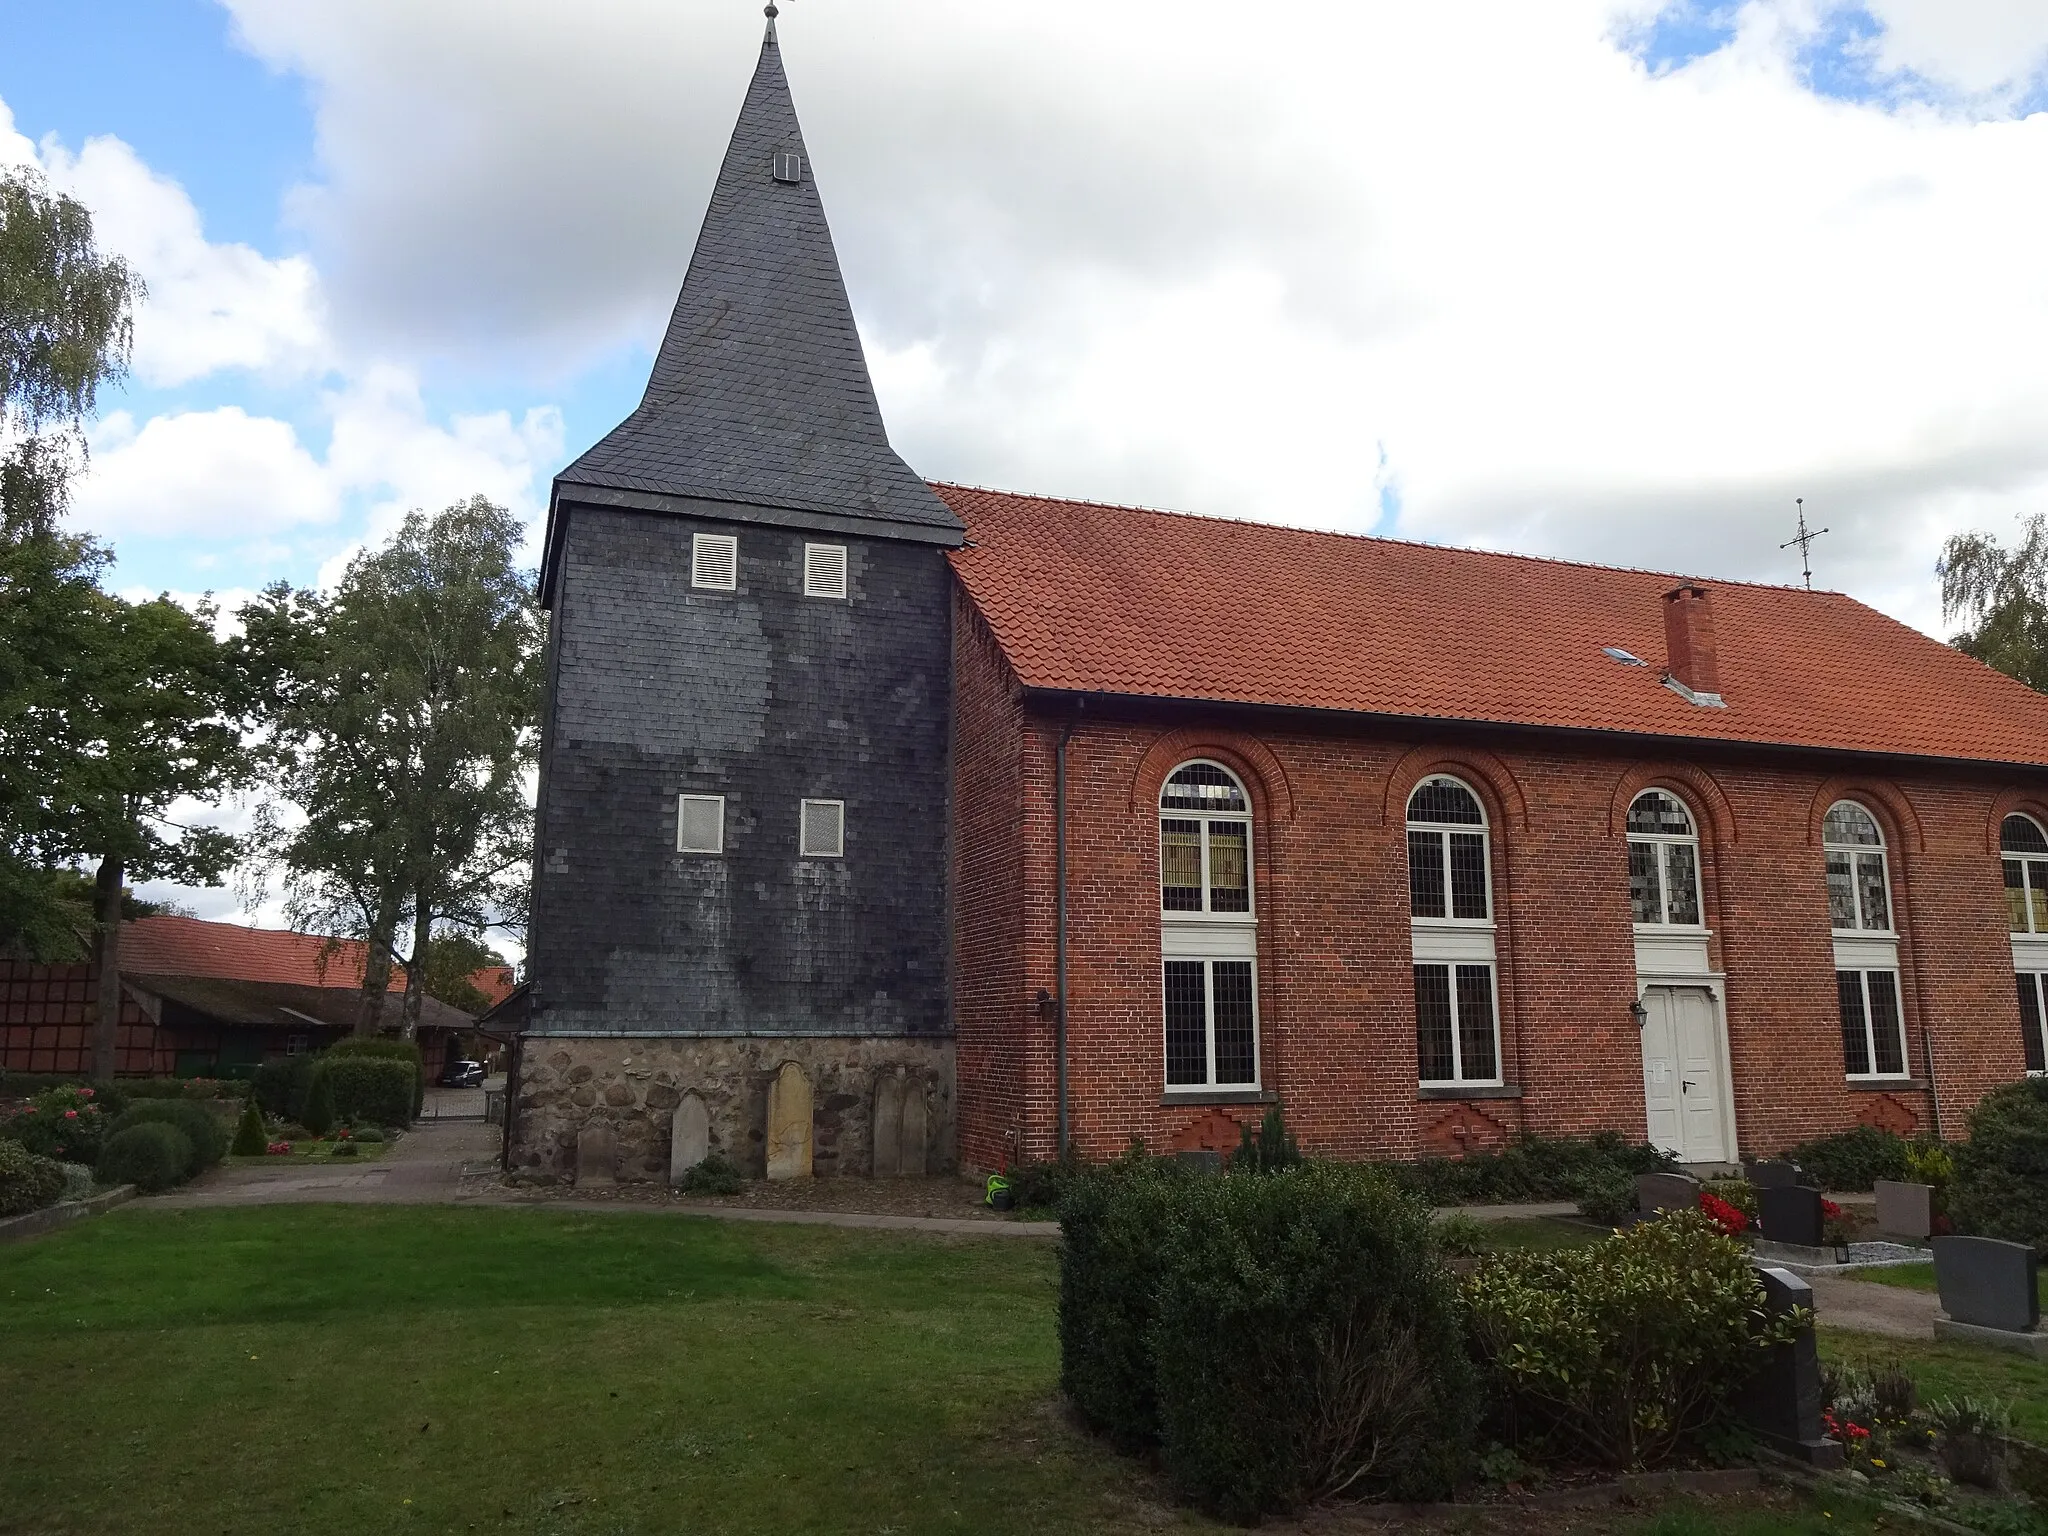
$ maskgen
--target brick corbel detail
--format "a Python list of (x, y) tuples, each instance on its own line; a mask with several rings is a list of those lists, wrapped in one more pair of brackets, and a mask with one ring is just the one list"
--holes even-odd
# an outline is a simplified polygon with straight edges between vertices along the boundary
[(1494, 1148), (1505, 1144), (1509, 1140), (1507, 1130), (1501, 1123), (1468, 1103), (1458, 1102), (1422, 1128), (1421, 1139), (1427, 1149), (1440, 1155), (1459, 1157), (1471, 1151)]
[(1227, 1156), (1241, 1145), (1242, 1133), (1238, 1122), (1220, 1110), (1210, 1110), (1176, 1133), (1171, 1139), (1170, 1150), (1180, 1152), (1201, 1150), (1218, 1152)]
[(1528, 831), (1527, 797), (1517, 778), (1497, 756), (1482, 750), (1447, 750), (1440, 746), (1425, 746), (1412, 749), (1395, 764), (1387, 777), (1382, 799), (1381, 824), (1405, 823), (1407, 801), (1420, 780), (1434, 773), (1450, 774), (1472, 785), (1486, 803), (1490, 821), (1497, 825), (1519, 833)]
[(1269, 824), (1285, 824), (1294, 818), (1295, 804), (1289, 779), (1278, 757), (1258, 738), (1241, 733), (1181, 729), (1164, 734), (1153, 743), (1142, 759), (1132, 781), (1130, 807), (1132, 811), (1155, 811), (1165, 778), (1179, 765), (1192, 759), (1211, 759), (1231, 769), (1243, 781), (1254, 802), (1254, 815)]
[(1892, 1094), (1880, 1094), (1862, 1108), (1857, 1117), (1859, 1124), (1903, 1136), (1911, 1136), (1918, 1128), (1919, 1118), (1916, 1112)]

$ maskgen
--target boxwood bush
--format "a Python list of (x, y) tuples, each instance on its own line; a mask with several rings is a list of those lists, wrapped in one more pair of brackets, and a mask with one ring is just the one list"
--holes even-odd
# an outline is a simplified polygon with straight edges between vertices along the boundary
[(1630, 1180), (1637, 1174), (1670, 1170), (1677, 1165), (1667, 1154), (1651, 1146), (1632, 1143), (1608, 1130), (1585, 1137), (1522, 1137), (1497, 1150), (1470, 1153), (1458, 1159), (1436, 1157), (1383, 1165), (1401, 1185), (1433, 1205), (1510, 1203), (1527, 1201), (1579, 1199), (1589, 1189), (1616, 1184), (1616, 1174)]
[(252, 1097), (245, 1105), (236, 1130), (230, 1151), (237, 1156), (264, 1156), (269, 1143), (262, 1111), (257, 1101)]
[(413, 1115), (418, 1073), (415, 1064), (384, 1056), (348, 1054), (324, 1057), (316, 1070), (315, 1094), (324, 1086), (332, 1098), (334, 1117), (345, 1123), (363, 1122), (400, 1128), (410, 1123)]
[(1465, 1283), (1473, 1347), (1487, 1377), (1499, 1435), (1510, 1445), (1572, 1460), (1589, 1460), (1620, 1468), (1644, 1467), (1668, 1458), (1686, 1439), (1714, 1425), (1760, 1361), (1763, 1348), (1792, 1334), (1792, 1318), (1768, 1318), (1745, 1244), (1723, 1234), (1699, 1212), (1684, 1211), (1635, 1226), (1588, 1247), (1550, 1252), (1508, 1252), (1486, 1258)]
[(144, 1120), (115, 1131), (104, 1145), (95, 1173), (101, 1183), (110, 1185), (133, 1184), (144, 1193), (154, 1193), (181, 1183), (188, 1177), (196, 1155), (192, 1142), (178, 1125), (162, 1120)]
[(1980, 1100), (1969, 1118), (1969, 1140), (1953, 1148), (1954, 1179), (1948, 1190), (1948, 1211), (1959, 1232), (2032, 1244), (2038, 1250), (2048, 1254), (2048, 1078), (2030, 1078), (1992, 1091)]
[(57, 1201), (64, 1192), (66, 1182), (62, 1164), (31, 1152), (17, 1140), (0, 1140), (0, 1218), (40, 1209)]
[(1870, 1126), (1857, 1126), (1850, 1130), (1800, 1143), (1783, 1154), (1784, 1159), (1798, 1164), (1812, 1182), (1824, 1190), (1839, 1192), (1869, 1192), (1877, 1180), (1905, 1180), (1909, 1172), (1909, 1142), (1895, 1133)]
[(180, 1099), (159, 1099), (131, 1103), (113, 1123), (114, 1135), (143, 1124), (167, 1124), (179, 1129), (191, 1150), (191, 1164), (182, 1177), (189, 1177), (215, 1166), (226, 1154), (231, 1140), (221, 1116), (204, 1104)]
[(266, 1114), (285, 1120), (296, 1120), (302, 1117), (312, 1074), (318, 1058), (311, 1054), (303, 1053), (265, 1061), (258, 1067), (251, 1081), (252, 1094)]
[(425, 1085), (424, 1061), (416, 1042), (381, 1036), (351, 1036), (336, 1042), (321, 1055), (322, 1062), (331, 1062), (354, 1057), (366, 1057), (391, 1060), (407, 1064), (412, 1072), (411, 1108), (406, 1121), (418, 1115), (423, 1105)]
[(1244, 1520), (1332, 1495), (1408, 1500), (1443, 1497), (1467, 1470), (1478, 1412), (1474, 1373), (1465, 1351), (1456, 1286), (1437, 1258), (1426, 1205), (1381, 1172), (1323, 1163), (1271, 1175), (1192, 1179), (1173, 1190), (1151, 1336), (1161, 1446), (1169, 1477), (1183, 1493), (1226, 1518)]

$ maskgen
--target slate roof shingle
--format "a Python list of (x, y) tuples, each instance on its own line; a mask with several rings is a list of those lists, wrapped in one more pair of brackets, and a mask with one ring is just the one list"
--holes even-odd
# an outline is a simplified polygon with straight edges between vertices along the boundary
[[(2048, 766), (2048, 698), (1841, 593), (1712, 581), (1722, 710), (1695, 706), (1664, 686), (1663, 594), (1687, 577), (938, 484), (934, 488), (967, 524), (969, 544), (948, 557), (1025, 687), (2002, 763)], [(1650, 664), (1627, 667), (1602, 652), (1612, 645)]]

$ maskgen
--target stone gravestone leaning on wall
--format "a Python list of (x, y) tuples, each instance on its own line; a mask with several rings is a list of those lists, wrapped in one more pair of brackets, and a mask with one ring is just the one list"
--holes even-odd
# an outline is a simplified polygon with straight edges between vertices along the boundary
[(617, 1165), (617, 1135), (609, 1124), (598, 1122), (585, 1125), (578, 1133), (576, 1144), (576, 1186), (581, 1187), (601, 1187), (615, 1184)]
[(929, 1111), (923, 1074), (913, 1072), (904, 1079), (900, 1130), (898, 1142), (898, 1166), (904, 1177), (921, 1178), (927, 1175), (929, 1142)]
[(905, 1088), (901, 1069), (885, 1069), (877, 1073), (871, 1128), (872, 1153), (871, 1171), (874, 1178), (891, 1178), (903, 1171), (900, 1162), (901, 1133)]
[(709, 1118), (705, 1102), (699, 1094), (691, 1090), (683, 1095), (672, 1117), (669, 1175), (669, 1183), (674, 1184), (709, 1155)]
[(766, 1176), (771, 1180), (811, 1177), (813, 1169), (813, 1105), (811, 1085), (802, 1067), (794, 1060), (784, 1062), (772, 1081), (768, 1090)]

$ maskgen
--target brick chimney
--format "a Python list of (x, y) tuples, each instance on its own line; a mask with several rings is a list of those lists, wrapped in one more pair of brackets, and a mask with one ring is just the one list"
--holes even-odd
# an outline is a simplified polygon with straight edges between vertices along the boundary
[(1667, 656), (1666, 682), (1692, 703), (1710, 707), (1723, 707), (1718, 676), (1716, 635), (1710, 589), (1688, 581), (1668, 592), (1663, 599)]

